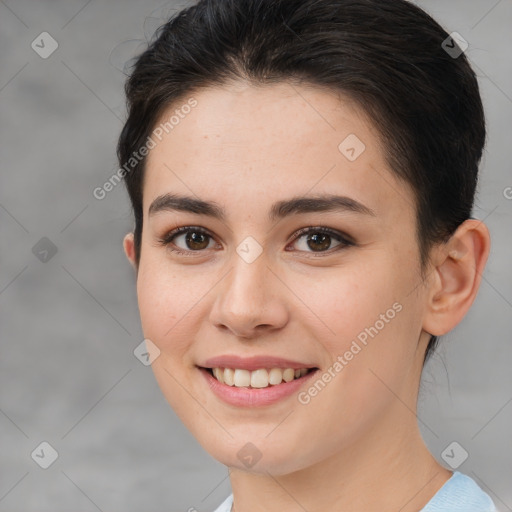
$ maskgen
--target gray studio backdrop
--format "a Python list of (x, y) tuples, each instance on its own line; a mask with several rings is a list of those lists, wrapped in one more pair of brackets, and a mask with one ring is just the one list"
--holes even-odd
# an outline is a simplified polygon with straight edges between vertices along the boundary
[[(116, 171), (115, 146), (125, 115), (122, 66), (181, 4), (156, 0), (1, 0), (0, 5), (0, 244), (0, 512), (121, 511), (212, 511), (230, 491), (226, 468), (208, 456), (182, 425), (161, 394), (151, 371), (134, 356), (134, 350), (143, 338), (137, 311), (134, 274), (122, 251), (122, 238), (132, 227), (130, 207), (123, 186), (118, 186), (100, 201), (92, 193)], [(512, 511), (512, 384), (511, 359), (512, 301), (511, 270), (512, 178), (510, 156), (512, 109), (512, 0), (426, 0), (417, 2), (451, 31), (458, 31), (470, 45), (466, 51), (478, 74), (487, 114), (489, 137), (475, 214), (490, 227), (493, 248), (477, 300), (462, 324), (442, 339), (441, 349), (426, 369), (420, 395), (420, 426), (427, 443), (439, 461), (450, 444), (469, 454), (457, 469), (472, 476), (493, 498), (501, 511)]]

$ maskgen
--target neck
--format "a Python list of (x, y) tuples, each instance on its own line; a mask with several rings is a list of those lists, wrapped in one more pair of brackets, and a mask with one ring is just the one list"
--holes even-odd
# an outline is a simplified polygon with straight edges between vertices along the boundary
[(394, 411), (376, 427), (366, 433), (348, 448), (342, 449), (313, 465), (286, 475), (273, 475), (271, 470), (260, 473), (251, 473), (232, 467), (230, 476), (234, 499), (234, 512), (290, 512), (302, 509), (312, 512), (337, 510), (345, 512), (395, 510), (402, 512), (419, 512), (453, 474), (438, 464), (426, 447), (419, 431), (415, 414), (398, 402), (397, 407), (402, 409), (398, 415)]

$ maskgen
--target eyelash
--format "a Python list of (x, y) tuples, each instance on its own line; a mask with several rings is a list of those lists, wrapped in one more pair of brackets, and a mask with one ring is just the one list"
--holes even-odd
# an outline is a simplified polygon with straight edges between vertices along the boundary
[[(346, 236), (341, 233), (328, 228), (322, 227), (309, 226), (301, 229), (296, 232), (293, 239), (290, 243), (294, 243), (303, 236), (312, 233), (319, 233), (328, 235), (341, 243), (333, 249), (329, 249), (325, 251), (311, 251), (312, 257), (318, 257), (324, 255), (330, 255), (333, 253), (356, 245), (356, 243), (350, 240)], [(164, 238), (159, 238), (158, 242), (174, 253), (189, 257), (194, 257), (193, 253), (200, 253), (206, 250), (185, 250), (171, 246), (172, 240), (182, 233), (193, 232), (202, 234), (214, 239), (214, 237), (206, 230), (198, 226), (182, 226), (171, 231), (165, 234)], [(308, 251), (298, 251), (301, 252), (310, 252)]]

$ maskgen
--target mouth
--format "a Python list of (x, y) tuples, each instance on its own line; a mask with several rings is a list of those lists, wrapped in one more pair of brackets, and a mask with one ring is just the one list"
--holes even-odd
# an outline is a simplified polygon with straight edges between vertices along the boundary
[(308, 363), (269, 355), (256, 355), (249, 357), (242, 357), (232, 354), (226, 354), (214, 357), (196, 364), (196, 368), (203, 376), (209, 390), (224, 402), (232, 406), (243, 407), (268, 406), (291, 397), (307, 384), (320, 369)]
[(200, 367), (198, 368), (206, 372), (217, 381), (222, 384), (233, 387), (242, 388), (261, 389), (278, 386), (284, 383), (288, 383), (295, 380), (299, 380), (312, 373), (318, 370), (318, 368), (261, 368), (250, 371), (245, 369), (235, 368), (224, 368), (218, 367), (210, 368)]

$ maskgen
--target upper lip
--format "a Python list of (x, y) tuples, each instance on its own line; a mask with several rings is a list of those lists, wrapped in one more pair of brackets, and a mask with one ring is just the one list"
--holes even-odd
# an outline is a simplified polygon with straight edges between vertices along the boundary
[(206, 368), (220, 368), (243, 369), (250, 371), (265, 368), (280, 368), (284, 369), (289, 368), (295, 369), (310, 368), (315, 368), (315, 366), (307, 363), (289, 360), (268, 355), (255, 356), (249, 357), (242, 357), (234, 355), (222, 355), (208, 359), (198, 366)]

